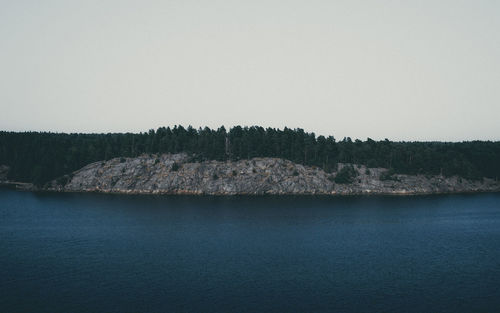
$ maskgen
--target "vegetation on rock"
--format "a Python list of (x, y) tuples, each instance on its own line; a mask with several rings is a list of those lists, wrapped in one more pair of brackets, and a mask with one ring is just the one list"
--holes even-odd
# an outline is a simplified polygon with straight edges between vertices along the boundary
[(347, 165), (349, 166), (344, 166), (337, 174), (334, 179), (335, 183), (341, 184), (345, 184), (352, 183), (357, 175), (358, 174), (356, 170), (352, 165)]
[(198, 130), (191, 127), (176, 126), (172, 128), (163, 127), (143, 133), (89, 134), (73, 134), (38, 132), (0, 132), (0, 165), (9, 166), (8, 179), (41, 184), (81, 168), (90, 163), (122, 156), (122, 163), (128, 157), (135, 157), (145, 153), (174, 153), (185, 152), (193, 156), (191, 161), (215, 160), (219, 161), (249, 159), (256, 157), (273, 157), (286, 159), (299, 164), (322, 167), (327, 173), (334, 172), (338, 163), (363, 164), (371, 168), (391, 168), (398, 174), (420, 174), (449, 176), (456, 175), (466, 178), (477, 178), (486, 177), (497, 179), (500, 175), (500, 142), (478, 141), (454, 143), (445, 142), (393, 142), (388, 140), (376, 141), (369, 138), (365, 141), (353, 140), (347, 137), (338, 142), (333, 136), (317, 136), (313, 133), (307, 133), (303, 129), (250, 127), (236, 126), (227, 131), (223, 126), (215, 130), (206, 127)]
[(388, 169), (380, 174), (379, 178), (381, 181), (394, 180), (395, 180), (394, 173), (395, 175), (395, 173), (394, 169)]
[[(387, 169), (379, 168), (371, 169), (373, 175), (366, 175), (366, 166), (339, 163), (339, 171), (334, 174), (329, 174), (315, 166), (306, 166), (279, 158), (254, 158), (250, 160), (228, 161), (210, 161), (193, 162), (186, 153), (178, 154), (144, 155), (134, 158), (129, 158), (123, 163), (117, 158), (102, 162), (94, 162), (60, 179), (56, 179), (43, 186), (42, 190), (64, 191), (157, 194), (201, 194), (210, 195), (277, 194), (323, 194), (327, 195), (342, 194), (412, 194), (454, 192), (499, 191), (500, 185), (490, 178), (482, 181), (460, 180), (456, 176), (452, 177), (398, 174), (396, 180), (382, 181), (378, 177)], [(172, 164), (180, 164), (177, 171), (171, 171)], [(336, 184), (335, 177), (340, 183)], [(337, 178), (335, 174), (340, 174)]]

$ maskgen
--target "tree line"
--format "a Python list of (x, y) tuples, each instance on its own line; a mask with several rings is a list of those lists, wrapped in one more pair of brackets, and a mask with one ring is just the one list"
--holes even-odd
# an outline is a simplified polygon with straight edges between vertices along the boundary
[(338, 141), (332, 136), (317, 136), (302, 129), (250, 127), (237, 126), (227, 130), (223, 127), (216, 129), (175, 126), (160, 128), (141, 133), (74, 134), (43, 132), (0, 132), (0, 163), (10, 167), (9, 179), (40, 184), (69, 173), (93, 162), (119, 157), (134, 157), (144, 153), (174, 153), (185, 152), (193, 155), (193, 160), (230, 160), (249, 159), (255, 157), (274, 157), (287, 159), (297, 163), (321, 167), (328, 172), (334, 171), (338, 163), (348, 163), (363, 164), (369, 167), (382, 167), (390, 169), (395, 173), (441, 175), (447, 176), (456, 175), (467, 178), (477, 179), (483, 177), (498, 178), (500, 174), (500, 142), (482, 141), (456, 142), (395, 142), (387, 140), (376, 141), (369, 138), (365, 141), (353, 140), (348, 137)]

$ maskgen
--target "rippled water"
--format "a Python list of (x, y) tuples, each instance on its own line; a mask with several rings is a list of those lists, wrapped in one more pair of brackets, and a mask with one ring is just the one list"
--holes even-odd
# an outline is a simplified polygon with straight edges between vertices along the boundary
[(245, 311), (306, 312), (336, 311), (349, 312), (490, 312), (500, 310), (500, 194), (454, 195), (407, 197), (179, 197), (127, 196), (88, 194), (39, 194), (0, 189), (0, 312), (241, 312)]

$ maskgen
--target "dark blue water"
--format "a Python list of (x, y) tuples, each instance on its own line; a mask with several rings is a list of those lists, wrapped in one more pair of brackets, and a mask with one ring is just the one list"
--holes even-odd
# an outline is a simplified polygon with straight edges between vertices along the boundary
[(357, 197), (335, 198), (291, 197), (162, 197), (83, 194), (39, 194), (0, 189), (0, 312), (245, 312), (313, 312), (330, 311), (353, 312), (492, 312), (500, 310), (500, 194), (456, 195), (420, 197)]

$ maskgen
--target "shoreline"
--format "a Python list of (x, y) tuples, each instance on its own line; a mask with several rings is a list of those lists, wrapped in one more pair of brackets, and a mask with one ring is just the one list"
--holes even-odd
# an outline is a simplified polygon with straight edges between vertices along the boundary
[(359, 196), (366, 197), (378, 196), (399, 197), (427, 196), (440, 195), (467, 195), (491, 193), (493, 194), (500, 193), (500, 190), (478, 190), (446, 191), (414, 192), (354, 192), (350, 193), (346, 192), (340, 193), (208, 193), (186, 192), (173, 192), (169, 191), (161, 192), (137, 191), (131, 190), (121, 192), (117, 191), (97, 190), (56, 190), (48, 188), (30, 188), (18, 187), (22, 185), (32, 185), (29, 183), (10, 183), (0, 182), (0, 188), (4, 189), (8, 189), (25, 192), (61, 194), (90, 194), (113, 195), (148, 196), (170, 196), (209, 197), (329, 197), (355, 197)]

